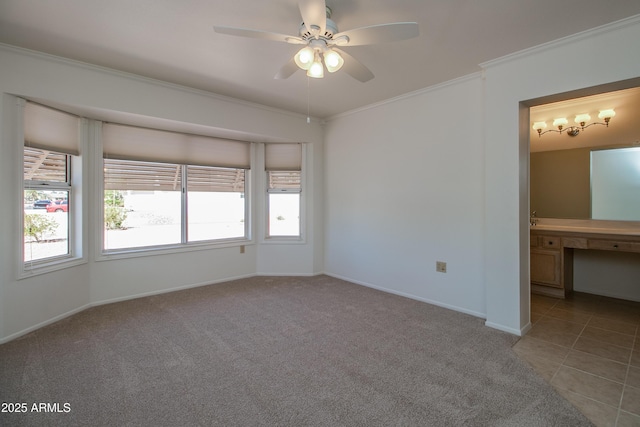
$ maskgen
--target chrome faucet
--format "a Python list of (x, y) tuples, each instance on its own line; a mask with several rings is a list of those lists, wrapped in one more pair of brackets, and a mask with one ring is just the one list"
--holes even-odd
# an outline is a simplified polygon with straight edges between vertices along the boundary
[(535, 211), (533, 211), (530, 216), (530, 226), (536, 226), (538, 221), (538, 219), (536, 216), (537, 212)]

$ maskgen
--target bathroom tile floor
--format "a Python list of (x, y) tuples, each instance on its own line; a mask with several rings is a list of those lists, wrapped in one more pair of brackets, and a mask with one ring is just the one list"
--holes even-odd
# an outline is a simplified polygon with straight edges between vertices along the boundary
[(514, 345), (514, 351), (525, 360), (563, 396), (580, 410), (597, 426), (640, 426), (640, 303), (575, 292), (568, 298), (563, 300), (534, 294), (531, 298), (531, 330)]

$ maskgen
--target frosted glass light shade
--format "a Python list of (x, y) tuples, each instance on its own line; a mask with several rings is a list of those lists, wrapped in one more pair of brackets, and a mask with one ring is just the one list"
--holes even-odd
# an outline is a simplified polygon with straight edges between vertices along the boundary
[(343, 66), (344, 62), (343, 58), (336, 51), (330, 50), (324, 54), (324, 61), (328, 71), (332, 73), (337, 71)]
[(314, 50), (310, 47), (306, 46), (299, 51), (294, 57), (294, 61), (298, 67), (304, 70), (309, 70), (312, 65), (314, 61), (315, 54)]
[(588, 122), (591, 118), (591, 117), (589, 114), (585, 113), (581, 114), (576, 115), (575, 119), (575, 123), (577, 123), (579, 124)]
[(553, 122), (553, 126), (556, 127), (562, 127), (568, 124), (568, 120), (565, 118), (556, 118)]
[(534, 122), (533, 126), (532, 128), (537, 131), (546, 129), (547, 125), (546, 122), (542, 121), (543, 122)]
[(615, 116), (615, 111), (612, 109), (609, 109), (605, 110), (601, 110), (598, 116), (601, 119), (611, 118)]
[(308, 70), (307, 73), (308, 76), (314, 78), (323, 78), (324, 74), (324, 68), (322, 64), (319, 60), (315, 61), (314, 61)]

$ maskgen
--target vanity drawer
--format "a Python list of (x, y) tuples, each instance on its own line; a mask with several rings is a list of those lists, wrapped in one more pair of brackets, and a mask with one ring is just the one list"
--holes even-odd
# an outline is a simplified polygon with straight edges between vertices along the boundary
[(561, 246), (561, 238), (557, 236), (535, 235), (532, 234), (530, 240), (530, 246), (533, 247), (548, 249), (559, 249)]
[(640, 252), (640, 242), (635, 242), (619, 241), (611, 240), (589, 239), (588, 244), (588, 249), (601, 250), (623, 251), (626, 252)]
[(561, 238), (556, 236), (540, 236), (540, 243), (539, 245), (540, 247), (549, 249), (558, 248), (558, 250), (561, 246)]
[(581, 249), (588, 249), (588, 241), (586, 238), (576, 237), (563, 237), (562, 240), (562, 247)]

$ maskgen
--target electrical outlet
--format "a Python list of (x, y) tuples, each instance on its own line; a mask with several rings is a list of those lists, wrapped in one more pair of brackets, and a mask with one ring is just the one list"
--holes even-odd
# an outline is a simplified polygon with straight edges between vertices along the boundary
[(240, 247), (240, 253), (243, 254), (245, 253), (245, 247), (246, 246), (242, 245)]
[(446, 273), (447, 271), (446, 262), (438, 261), (436, 261), (436, 270), (437, 272)]

